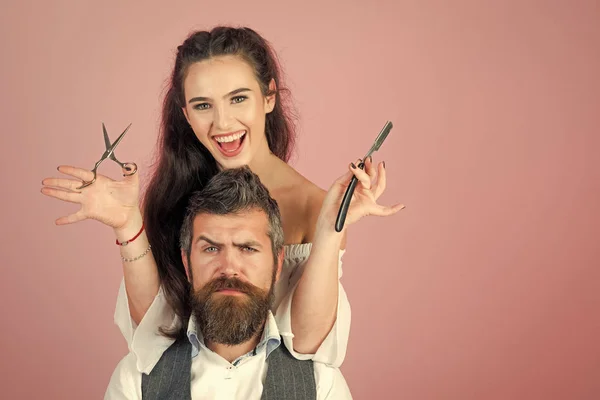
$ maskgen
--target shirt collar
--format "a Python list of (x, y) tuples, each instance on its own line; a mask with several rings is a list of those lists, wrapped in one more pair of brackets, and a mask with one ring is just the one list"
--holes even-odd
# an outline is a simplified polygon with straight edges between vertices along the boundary
[[(261, 338), (257, 346), (250, 352), (240, 358), (256, 355), (264, 347), (266, 347), (266, 357), (268, 358), (272, 351), (274, 351), (281, 343), (281, 337), (274, 317), (271, 311), (269, 310)], [(192, 314), (188, 323), (187, 336), (192, 346), (192, 358), (196, 357), (199, 353), (202, 347), (207, 348), (204, 344), (204, 339), (201, 332), (198, 328), (194, 315)]]

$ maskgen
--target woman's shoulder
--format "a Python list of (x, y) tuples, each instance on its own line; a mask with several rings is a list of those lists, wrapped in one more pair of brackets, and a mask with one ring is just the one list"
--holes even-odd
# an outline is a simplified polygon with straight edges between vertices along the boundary
[(327, 192), (303, 176), (302, 175), (300, 180), (297, 184), (295, 190), (297, 197), (295, 198), (301, 198), (302, 209), (298, 211), (303, 215), (303, 219), (305, 222), (303, 242), (304, 243), (313, 241), (317, 221)]
[(285, 165), (283, 173), (279, 175), (281, 180), (277, 187), (272, 189), (272, 195), (278, 202), (285, 219), (295, 225), (303, 224), (302, 230), (305, 231), (315, 224), (326, 192), (289, 165)]
[(282, 192), (286, 192), (288, 196), (302, 199), (306, 202), (322, 202), (323, 198), (325, 197), (326, 191), (321, 188), (307, 178), (298, 171), (289, 165), (285, 165), (286, 172), (282, 175), (284, 178), (278, 186), (278, 191)]
[[(304, 215), (304, 234), (302, 243), (312, 242), (314, 240), (316, 229), (318, 219), (320, 215), (324, 200), (327, 195), (327, 191), (321, 188), (306, 178), (302, 177), (302, 183), (297, 186), (298, 193), (302, 193), (303, 203), (302, 215)], [(341, 245), (341, 249), (345, 249), (346, 243), (346, 234), (344, 234)]]
[(327, 192), (309, 180), (303, 177), (303, 182), (297, 186), (298, 191), (303, 193), (304, 197), (305, 207), (305, 213), (310, 215), (314, 214), (318, 215)]

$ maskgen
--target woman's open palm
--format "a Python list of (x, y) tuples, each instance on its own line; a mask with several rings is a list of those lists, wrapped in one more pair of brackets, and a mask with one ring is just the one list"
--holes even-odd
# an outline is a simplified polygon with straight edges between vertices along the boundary
[(55, 221), (57, 225), (69, 224), (88, 219), (95, 219), (115, 229), (122, 227), (128, 219), (139, 207), (139, 179), (137, 173), (126, 177), (122, 181), (117, 181), (97, 173), (96, 182), (82, 189), (76, 189), (82, 185), (82, 181), (90, 181), (93, 177), (93, 173), (87, 170), (70, 166), (60, 166), (57, 171), (78, 179), (52, 178), (47, 178), (42, 181), (43, 188), (41, 192), (45, 195), (69, 202), (80, 204), (81, 208), (75, 213), (59, 218)]

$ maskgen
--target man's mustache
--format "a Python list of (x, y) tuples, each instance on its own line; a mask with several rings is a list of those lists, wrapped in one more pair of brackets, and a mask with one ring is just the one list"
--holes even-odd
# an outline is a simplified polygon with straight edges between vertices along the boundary
[(220, 277), (208, 283), (205, 287), (203, 291), (207, 293), (213, 293), (222, 290), (235, 290), (247, 294), (258, 294), (262, 293), (259, 288), (249, 283), (234, 277)]

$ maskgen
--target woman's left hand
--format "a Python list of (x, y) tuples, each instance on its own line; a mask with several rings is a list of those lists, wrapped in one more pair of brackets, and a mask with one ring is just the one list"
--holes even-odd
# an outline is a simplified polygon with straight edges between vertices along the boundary
[(359, 168), (360, 160), (349, 165), (349, 171), (335, 181), (329, 190), (322, 205), (319, 224), (326, 224), (334, 229), (338, 213), (346, 190), (350, 183), (354, 175), (358, 180), (346, 217), (344, 229), (349, 225), (354, 223), (366, 216), (372, 215), (377, 216), (389, 216), (396, 213), (405, 207), (402, 203), (391, 206), (378, 205), (377, 200), (385, 190), (386, 186), (386, 176), (385, 163), (381, 162), (375, 167), (370, 156), (364, 163), (364, 170)]

